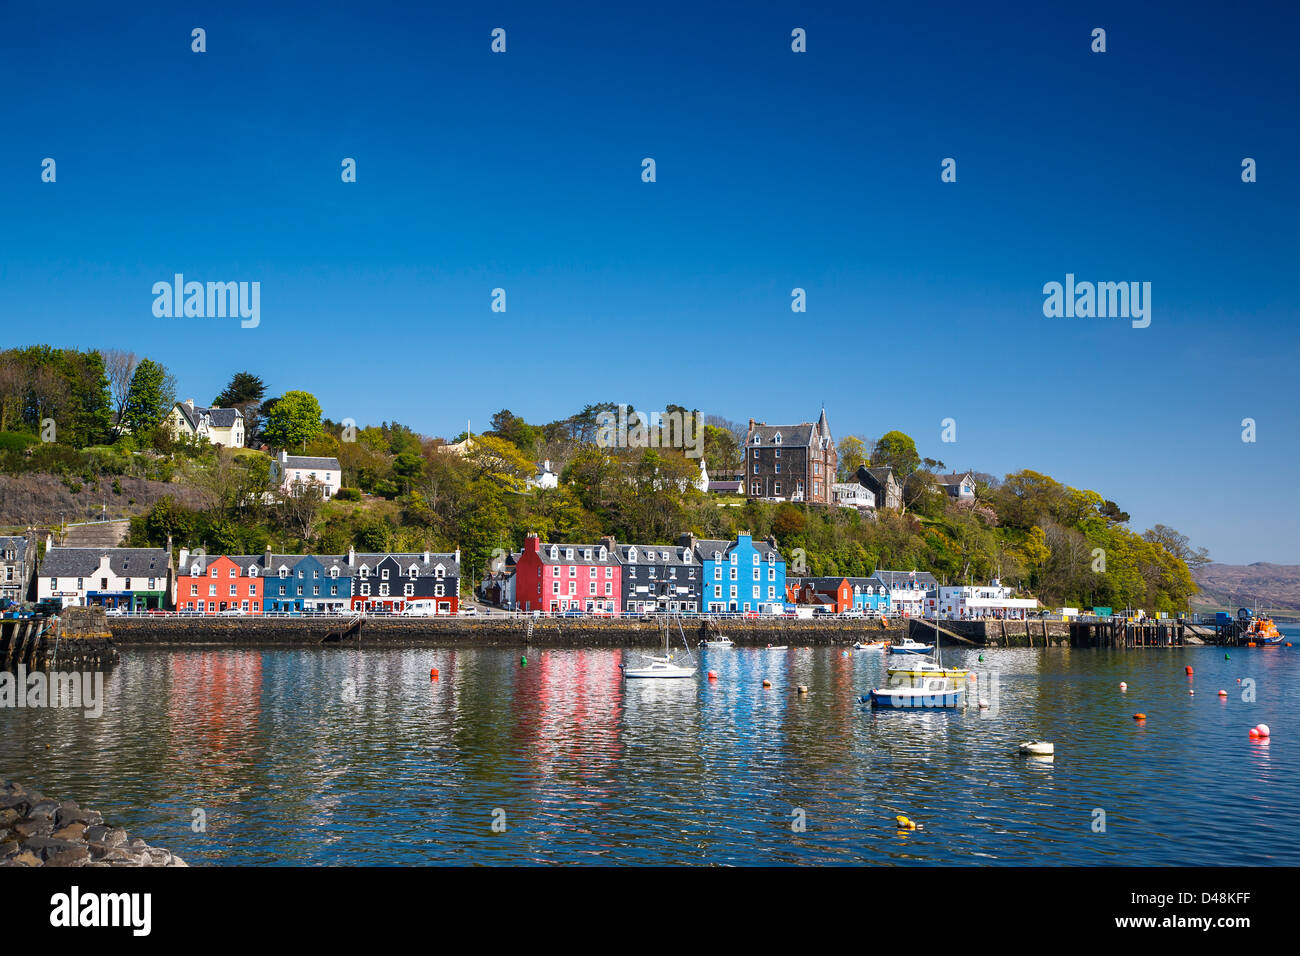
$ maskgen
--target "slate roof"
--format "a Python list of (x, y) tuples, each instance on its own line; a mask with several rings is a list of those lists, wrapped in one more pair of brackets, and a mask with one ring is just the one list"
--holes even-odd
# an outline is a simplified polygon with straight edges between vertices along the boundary
[(768, 425), (764, 423), (755, 423), (753, 430), (748, 437), (748, 444), (754, 444), (754, 437), (758, 436), (760, 445), (773, 445), (775, 436), (781, 434), (781, 447), (787, 446), (806, 447), (810, 445), (812, 440), (814, 425), (806, 422), (795, 425)]
[[(700, 563), (694, 559), (687, 561), (685, 557), (692, 549), (674, 545), (654, 545), (620, 544), (615, 546), (615, 550), (621, 563), (629, 565), (672, 565), (696, 567)], [(633, 563), (629, 558), (629, 553), (634, 547), (637, 552), (637, 560)], [(665, 553), (669, 556), (664, 558)]]
[(285, 468), (302, 469), (319, 469), (340, 470), (340, 465), (338, 459), (333, 457), (316, 457), (287, 455), (282, 463)]
[(206, 408), (196, 405), (192, 407), (184, 402), (179, 402), (174, 405), (182, 414), (192, 429), (197, 429), (202, 419), (205, 414), (209, 416), (210, 424), (215, 427), (226, 428), (232, 427), (236, 419), (243, 417), (238, 409), (230, 408)]
[[(554, 542), (541, 542), (539, 556), (543, 564), (567, 564), (600, 566), (620, 564), (617, 549), (621, 546), (615, 545), (615, 549), (607, 551), (607, 557), (603, 562), (600, 558), (600, 550), (603, 545), (599, 543), (589, 544), (578, 544)], [(559, 548), (558, 557), (552, 559), (549, 552), (552, 547)], [(573, 548), (573, 558), (567, 558), (565, 552), (568, 548)], [(589, 549), (591, 553), (591, 559), (584, 558), (584, 554)]]
[(743, 481), (739, 480), (729, 481), (709, 481), (707, 490), (711, 493), (735, 493), (740, 494), (743, 490)]
[(446, 575), (459, 576), (460, 564), (454, 553), (429, 552), (429, 562), (424, 562), (424, 552), (409, 553), (400, 552), (359, 554), (354, 554), (355, 564), (348, 565), (346, 555), (342, 557), (340, 566), (354, 575), (363, 564), (372, 570), (376, 568), (386, 559), (392, 558), (405, 573), (413, 563), (417, 566), (417, 576), (422, 577), (433, 577), (438, 565), (442, 565)]
[(0, 555), (9, 550), (14, 550), (16, 553), (15, 561), (20, 562), (25, 560), (28, 542), (26, 536), (0, 536)]
[(909, 588), (913, 587), (928, 589), (937, 587), (937, 581), (931, 572), (916, 571), (914, 577), (910, 572), (894, 571), (877, 571), (873, 577), (882, 583), (892, 588)]
[(109, 567), (117, 577), (161, 577), (167, 575), (170, 553), (164, 548), (54, 548), (46, 553), (39, 572), (41, 577), (55, 577), (88, 576), (97, 570), (104, 556), (109, 556)]

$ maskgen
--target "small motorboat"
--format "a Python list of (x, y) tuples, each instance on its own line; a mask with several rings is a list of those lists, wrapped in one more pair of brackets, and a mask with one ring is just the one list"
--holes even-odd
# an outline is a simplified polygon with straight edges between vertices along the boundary
[(926, 655), (932, 653), (934, 649), (934, 644), (924, 644), (913, 641), (910, 637), (901, 642), (890, 645), (889, 649), (890, 653), (897, 654), (919, 654)]
[(1023, 755), (1044, 756), (1050, 756), (1054, 755), (1054, 744), (1049, 742), (1035, 741), (1030, 741), (1019, 744), (1019, 753)]
[(771, 645), (767, 645), (766, 648), (768, 650), (787, 650), (789, 645), (781, 645), (777, 646)]
[(722, 636), (712, 639), (703, 641), (700, 646), (708, 648), (732, 648), (736, 646), (732, 640), (724, 636)]
[(881, 641), (875, 641), (873, 642), (855, 642), (853, 646), (854, 650), (860, 650), (877, 651), (884, 650), (887, 642)]
[(965, 687), (957, 682), (942, 678), (928, 678), (919, 687), (890, 687), (874, 689), (861, 701), (879, 709), (913, 709), (958, 708), (964, 704)]

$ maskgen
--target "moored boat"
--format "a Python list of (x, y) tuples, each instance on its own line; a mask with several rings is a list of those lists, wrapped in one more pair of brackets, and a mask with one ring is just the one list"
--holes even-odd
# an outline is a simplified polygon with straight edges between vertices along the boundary
[(955, 679), (966, 679), (970, 673), (968, 669), (946, 667), (934, 661), (926, 660), (920, 660), (903, 666), (887, 668), (887, 675), (891, 680), (897, 677), (918, 678), (937, 677)]
[(957, 708), (964, 704), (965, 687), (960, 683), (949, 679), (932, 677), (924, 680), (921, 686), (904, 687), (900, 686), (873, 689), (862, 702), (869, 702), (873, 708), (891, 709), (914, 709)]
[(931, 644), (924, 644), (914, 641), (910, 637), (899, 643), (889, 645), (889, 652), (893, 654), (910, 654), (929, 655), (934, 649), (935, 645)]

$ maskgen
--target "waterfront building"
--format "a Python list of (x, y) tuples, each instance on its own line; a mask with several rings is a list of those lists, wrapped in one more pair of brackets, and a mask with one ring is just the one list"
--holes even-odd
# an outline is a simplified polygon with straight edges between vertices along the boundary
[(336, 457), (292, 456), (281, 450), (276, 459), (281, 492), (286, 495), (296, 495), (312, 485), (319, 486), (324, 499), (328, 500), (335, 495), (341, 486), (341, 465)]
[(656, 611), (696, 613), (701, 609), (702, 570), (690, 544), (658, 545), (616, 544), (613, 538), (606, 538), (601, 541), (617, 558), (621, 566), (620, 609), (622, 613), (639, 614)]
[(1038, 608), (1038, 600), (1030, 598), (1013, 598), (1013, 588), (1003, 586), (995, 579), (988, 585), (975, 585), (940, 587), (937, 592), (927, 597), (925, 604), (925, 617), (951, 620), (994, 619), (1023, 620), (1029, 612)]
[(22, 602), (28, 597), (36, 561), (35, 542), (27, 535), (20, 536), (0, 536), (0, 601)]
[(315, 607), (307, 607), (307, 602), (318, 600), (321, 596), (323, 563), (315, 555), (275, 555), (268, 550), (262, 557), (265, 579), (263, 583), (264, 611), (268, 613), (297, 614)]
[(853, 589), (848, 579), (840, 576), (802, 577), (795, 591), (792, 603), (825, 607), (830, 613), (845, 613), (853, 608)]
[(387, 611), (400, 614), (411, 602), (418, 600), (432, 601), (438, 615), (453, 615), (459, 612), (460, 553), (459, 549), (450, 553), (435, 552), (371, 554), (363, 554), (350, 550), (345, 563), (351, 577), (350, 607), (354, 611)]
[(593, 544), (543, 543), (537, 535), (528, 535), (516, 566), (514, 606), (519, 610), (562, 611), (574, 610), (617, 616), (622, 598), (622, 566), (607, 542)]
[(253, 555), (209, 557), (202, 552), (191, 553), (188, 549), (182, 548), (178, 557), (175, 609), (183, 612), (210, 615), (225, 612), (240, 612), (253, 615), (263, 613), (263, 588), (261, 556)]
[(786, 588), (786, 564), (776, 547), (774, 538), (756, 542), (749, 533), (738, 535), (736, 541), (712, 540), (695, 540), (683, 535), (682, 544), (692, 542), (702, 573), (702, 609), (707, 612), (738, 612), (783, 614), (785, 610)]
[(175, 403), (166, 421), (167, 427), (174, 438), (181, 439), (205, 440), (216, 446), (230, 448), (242, 448), (246, 438), (244, 417), (239, 409), (196, 406), (192, 398), (182, 402)]
[(100, 606), (132, 612), (168, 608), (172, 601), (173, 569), (170, 548), (56, 548), (51, 535), (47, 538), (45, 555), (37, 572), (37, 599), (58, 600), (62, 606)]
[(857, 482), (871, 492), (874, 497), (874, 507), (900, 510), (903, 502), (903, 487), (894, 474), (892, 467), (886, 466), (871, 468), (861, 465), (856, 474)]
[(880, 578), (872, 577), (850, 577), (846, 579), (852, 590), (852, 607), (863, 612), (884, 615), (890, 613), (890, 597), (888, 588)]
[(889, 613), (911, 617), (921, 615), (927, 592), (937, 589), (938, 582), (930, 572), (906, 571), (878, 571), (872, 577), (879, 587), (883, 586), (887, 592)]
[(793, 425), (767, 425), (750, 419), (743, 456), (748, 497), (752, 499), (814, 503), (829, 505), (834, 503), (833, 490), (838, 459), (836, 450), (823, 407), (818, 422)]

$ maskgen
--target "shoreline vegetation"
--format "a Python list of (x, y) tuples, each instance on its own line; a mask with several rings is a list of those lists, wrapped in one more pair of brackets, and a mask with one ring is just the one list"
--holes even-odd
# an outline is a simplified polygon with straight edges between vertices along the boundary
[[(705, 414), (702, 458), (691, 457), (667, 431), (655, 447), (608, 447), (597, 441), (602, 415), (634, 413), (621, 402), (594, 403), (563, 419), (537, 425), (502, 408), (483, 432), (443, 437), (423, 435), (395, 421), (366, 426), (325, 418), (314, 395), (295, 389), (273, 398), (257, 375), (238, 371), (211, 406), (238, 409), (246, 424), (246, 448), (220, 448), (203, 440), (177, 439), (167, 425), (179, 391), (162, 363), (117, 350), (83, 351), (36, 346), (0, 351), (0, 526), (58, 527), (61, 514), (130, 519), (125, 545), (202, 548), (209, 554), (384, 552), (462, 550), (465, 581), (478, 582), (531, 533), (551, 541), (591, 542), (609, 534), (622, 542), (670, 543), (685, 531), (710, 540), (774, 536), (783, 555), (801, 557), (791, 576), (868, 576), (882, 568), (930, 571), (943, 585), (999, 580), (1047, 606), (1099, 606), (1182, 613), (1197, 590), (1190, 572), (1210, 559), (1174, 529), (1159, 524), (1139, 534), (1119, 505), (1094, 491), (1072, 488), (1033, 470), (1002, 476), (973, 471), (974, 496), (955, 499), (938, 483), (945, 462), (922, 456), (911, 436), (890, 430), (874, 441), (852, 434), (837, 441), (838, 481), (851, 481), (860, 467), (890, 468), (902, 491), (896, 506), (871, 510), (758, 499), (697, 488), (702, 460), (711, 478), (743, 483), (745, 426)], [(313, 489), (284, 493), (275, 480), (272, 453), (278, 450), (339, 460), (343, 488), (327, 500)], [(700, 411), (669, 403), (662, 416), (695, 417)], [(555, 488), (537, 482), (543, 461), (554, 466)]]

